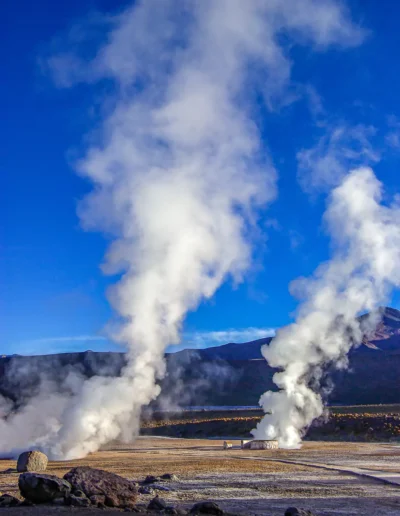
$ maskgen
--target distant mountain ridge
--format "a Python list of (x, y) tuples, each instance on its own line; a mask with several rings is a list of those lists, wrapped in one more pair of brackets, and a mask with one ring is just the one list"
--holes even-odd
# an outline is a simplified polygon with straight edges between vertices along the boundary
[[(381, 307), (382, 319), (378, 324), (375, 331), (363, 340), (360, 346), (354, 349), (355, 352), (360, 351), (365, 351), (365, 348), (384, 351), (400, 349), (400, 311), (396, 309), (388, 307)], [(273, 337), (268, 337), (244, 343), (230, 343), (223, 345), (211, 347), (205, 349), (195, 350), (203, 360), (213, 360), (217, 359), (228, 360), (253, 360), (263, 358), (261, 351), (262, 346), (270, 343)], [(360, 321), (370, 314), (365, 314), (359, 318)], [(184, 350), (175, 354), (186, 353), (190, 350)]]
[[(196, 349), (195, 351), (203, 360), (213, 360), (217, 359), (226, 360), (253, 360), (262, 358), (261, 349), (262, 345), (271, 343), (272, 337), (267, 337), (244, 343), (230, 343), (218, 346), (211, 347), (203, 349)], [(193, 350), (185, 350), (175, 353), (176, 354), (187, 352)]]
[[(262, 345), (271, 343), (272, 337), (267, 337), (242, 344), (233, 343), (197, 350), (188, 349), (166, 355), (167, 375), (161, 382), (162, 392), (155, 405), (160, 408), (168, 408), (178, 405), (256, 405), (262, 393), (268, 390), (277, 390), (272, 379), (274, 371), (262, 357), (261, 350)], [(330, 403), (341, 404), (400, 403), (400, 311), (387, 307), (382, 309), (382, 319), (373, 332), (359, 346), (352, 349), (349, 357), (350, 363), (348, 371), (330, 371), (329, 376), (335, 386), (329, 398)], [(119, 376), (126, 362), (125, 353), (87, 351), (79, 353), (69, 353), (28, 357), (22, 356), (0, 357), (0, 395), (18, 406), (24, 404), (39, 392), (43, 383), (51, 384), (53, 390), (64, 392), (68, 376), (71, 372), (86, 379), (96, 375), (107, 376)]]

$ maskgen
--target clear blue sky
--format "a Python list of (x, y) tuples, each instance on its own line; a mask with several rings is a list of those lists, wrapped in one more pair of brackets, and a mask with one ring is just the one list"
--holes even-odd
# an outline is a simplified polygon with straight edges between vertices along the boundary
[[(95, 123), (91, 111), (94, 96), (104, 93), (79, 87), (69, 90), (57, 89), (41, 68), (39, 60), (49, 53), (53, 41), (78, 20), (97, 10), (102, 12), (124, 6), (115, 1), (85, 0), (64, 2), (23, 0), (4, 4), (1, 24), (2, 70), (0, 85), (1, 113), (1, 141), (0, 152), (1, 188), (0, 353), (36, 353), (86, 349), (100, 350), (116, 348), (113, 344), (98, 337), (112, 314), (105, 293), (113, 278), (103, 276), (99, 268), (106, 244), (102, 235), (82, 231), (76, 212), (76, 204), (91, 187), (74, 173), (70, 158)], [(353, 136), (339, 140), (339, 147), (354, 151), (353, 162), (371, 164), (390, 196), (400, 189), (400, 81), (399, 62), (400, 34), (398, 27), (400, 4), (391, 0), (375, 1), (351, 1), (352, 18), (369, 31), (364, 42), (355, 48), (317, 52), (301, 47), (291, 50), (292, 82), (307, 85), (307, 95), (303, 89), (299, 99), (273, 113), (260, 106), (259, 125), (279, 175), (279, 196), (261, 222), (268, 235), (267, 247), (257, 255), (257, 265), (237, 289), (226, 283), (213, 298), (188, 315), (185, 325), (185, 339), (190, 340), (201, 334), (203, 343), (207, 343), (207, 332), (251, 328), (276, 328), (291, 321), (297, 302), (289, 295), (288, 284), (297, 277), (310, 275), (317, 265), (329, 257), (329, 242), (320, 225), (327, 191), (305, 192), (298, 180), (298, 153), (316, 146), (340, 127)], [(221, 342), (214, 335), (208, 343)], [(360, 145), (369, 152), (359, 153)], [(395, 297), (393, 305), (400, 305)]]

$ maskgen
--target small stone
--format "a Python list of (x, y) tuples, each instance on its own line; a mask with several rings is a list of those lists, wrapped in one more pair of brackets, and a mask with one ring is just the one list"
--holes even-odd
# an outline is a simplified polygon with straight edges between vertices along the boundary
[(5, 507), (14, 507), (20, 505), (20, 500), (13, 496), (8, 494), (3, 494), (0, 498), (0, 507), (4, 508)]
[(176, 515), (178, 515), (178, 511), (172, 506), (167, 506), (165, 509), (165, 514)]
[(160, 477), (162, 480), (177, 481), (180, 479), (174, 474), (168, 473), (161, 475), (161, 477)]
[(43, 453), (39, 451), (26, 451), (21, 454), (18, 458), (17, 465), (17, 472), (41, 472), (47, 469), (48, 460), (47, 456)]
[(158, 477), (151, 475), (147, 475), (149, 476), (146, 476), (142, 483), (145, 484), (149, 484), (154, 483), (158, 481), (159, 481), (159, 477)]
[(146, 486), (141, 486), (138, 490), (138, 491), (140, 494), (149, 495), (154, 494), (154, 489), (150, 487)]
[(198, 514), (207, 514), (211, 515), (222, 516), (223, 515), (223, 511), (216, 503), (212, 502), (200, 502), (198, 503), (197, 503), (191, 508), (190, 513), (195, 515)]
[(150, 510), (162, 511), (166, 509), (167, 505), (164, 499), (160, 498), (158, 497), (160, 496), (157, 496), (151, 500), (147, 508)]
[(285, 516), (317, 516), (312, 511), (301, 508), (291, 507), (289, 507), (285, 512)]
[(9, 468), (1, 472), (3, 474), (10, 474), (17, 473), (17, 469), (15, 468)]

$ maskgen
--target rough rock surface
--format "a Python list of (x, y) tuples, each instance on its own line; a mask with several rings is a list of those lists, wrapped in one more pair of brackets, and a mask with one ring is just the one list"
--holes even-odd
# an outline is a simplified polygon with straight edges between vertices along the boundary
[(35, 473), (24, 473), (20, 475), (18, 484), (22, 496), (27, 499), (35, 503), (42, 503), (51, 502), (56, 499), (64, 498), (68, 497), (71, 491), (71, 485), (65, 480), (55, 476)]
[(103, 495), (94, 495), (90, 497), (90, 502), (94, 505), (100, 508), (104, 508), (105, 506), (105, 498), (107, 498)]
[(190, 514), (194, 515), (199, 514), (206, 514), (219, 516), (223, 515), (223, 511), (216, 503), (212, 502), (199, 502), (194, 505), (190, 510)]
[(26, 451), (19, 455), (17, 463), (17, 471), (21, 473), (24, 472), (44, 472), (47, 468), (48, 460), (47, 456), (43, 453), (39, 451)]
[(314, 513), (309, 510), (304, 509), (300, 508), (293, 507), (289, 507), (285, 512), (285, 516), (316, 516), (315, 513)]
[(75, 507), (88, 507), (91, 505), (91, 501), (83, 492), (79, 490), (75, 490), (75, 491), (65, 498), (65, 505), (67, 505)]
[(135, 505), (138, 495), (138, 491), (134, 483), (118, 475), (105, 471), (88, 467), (75, 467), (63, 477), (64, 479), (72, 485), (73, 495), (78, 490), (83, 492), (91, 500), (93, 496), (100, 495), (104, 496), (104, 504), (110, 507), (131, 508)]

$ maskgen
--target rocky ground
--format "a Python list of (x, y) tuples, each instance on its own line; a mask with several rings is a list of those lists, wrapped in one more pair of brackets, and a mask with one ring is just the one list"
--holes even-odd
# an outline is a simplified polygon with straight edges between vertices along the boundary
[[(232, 514), (283, 516), (286, 509), (291, 506), (303, 507), (311, 510), (318, 516), (347, 515), (400, 515), (400, 487), (339, 470), (345, 468), (356, 467), (361, 471), (380, 471), (392, 478), (400, 478), (400, 446), (393, 444), (325, 442), (307, 442), (301, 450), (252, 451), (239, 449), (236, 441), (232, 450), (223, 450), (222, 441), (214, 440), (151, 438), (139, 438), (133, 445), (114, 445), (80, 460), (63, 462), (49, 462), (46, 473), (61, 477), (73, 467), (86, 466), (103, 469), (120, 475), (130, 480), (142, 482), (147, 475), (157, 476), (171, 472), (178, 477), (171, 480), (148, 484), (150, 492), (139, 494), (139, 503), (144, 508), (156, 494), (165, 499), (166, 503), (180, 509), (189, 509), (195, 502), (207, 500), (216, 502), (223, 510)], [(100, 509), (88, 509), (38, 506), (34, 507), (21, 507), (4, 509), (12, 514), (31, 515), (49, 515), (75, 512), (80, 515), (93, 514)], [(7, 470), (16, 466), (15, 461), (3, 460), (0, 464), (0, 469), (7, 472), (0, 474), (0, 491), (19, 496), (18, 485), (18, 474)], [(316, 463), (340, 469), (330, 470), (310, 465)], [(102, 514), (115, 514), (117, 510), (103, 509)]]

